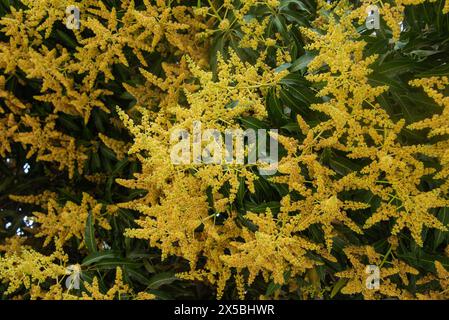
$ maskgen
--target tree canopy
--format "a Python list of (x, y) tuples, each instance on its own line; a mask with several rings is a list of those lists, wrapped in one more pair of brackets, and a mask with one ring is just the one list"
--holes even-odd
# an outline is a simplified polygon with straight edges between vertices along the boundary
[[(0, 0), (0, 296), (4, 299), (380, 299), (449, 299), (449, 0), (360, 0), (356, 1), (292, 0), (122, 0)], [(180, 129), (192, 134), (195, 123), (201, 123), (201, 130), (265, 130), (264, 139), (278, 142), (276, 175), (260, 174), (261, 163), (206, 163), (190, 161), (179, 164), (172, 162), (173, 134)], [(367, 284), (373, 266), (379, 270), (379, 286), (374, 288)], [(366, 23), (374, 8), (379, 13), (379, 26)]]

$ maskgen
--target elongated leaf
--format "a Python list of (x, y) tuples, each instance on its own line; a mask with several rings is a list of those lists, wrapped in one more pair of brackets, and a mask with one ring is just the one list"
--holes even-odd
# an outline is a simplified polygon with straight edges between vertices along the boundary
[(281, 35), (284, 41), (287, 43), (291, 40), (290, 39), (289, 33), (288, 33), (286, 24), (285, 19), (282, 15), (277, 15), (272, 18), (272, 21), (274, 25), (277, 30)]
[(335, 297), (346, 284), (348, 281), (348, 279), (342, 278), (340, 278), (335, 285), (334, 285), (330, 294), (330, 298), (331, 298)]
[(396, 76), (403, 73), (411, 71), (416, 66), (416, 62), (412, 61), (408, 59), (394, 59), (394, 60), (387, 62), (386, 62), (382, 64), (376, 68), (376, 71), (380, 74), (391, 76)]
[(172, 283), (177, 280), (179, 280), (175, 275), (175, 273), (171, 272), (163, 272), (165, 273), (160, 273), (155, 275), (151, 277), (148, 281), (147, 289), (157, 289), (163, 285), (171, 284)]
[(274, 89), (270, 89), (267, 96), (267, 109), (270, 120), (272, 120), (274, 124), (278, 125), (278, 126), (286, 122), (286, 116), (285, 116), (279, 99), (276, 95)]
[(245, 128), (251, 128), (256, 130), (259, 129), (268, 129), (268, 128), (267, 124), (255, 118), (251, 117), (241, 117), (240, 120)]
[(449, 269), (449, 258), (441, 255), (436, 255), (427, 253), (421, 251), (423, 250), (419, 250), (414, 254), (412, 253), (398, 254), (398, 257), (407, 261), (410, 265), (414, 267), (423, 269), (429, 272), (434, 272), (435, 269), (434, 266), (435, 261), (439, 261), (446, 269)]
[(280, 206), (279, 202), (271, 201), (273, 202), (269, 202), (258, 204), (254, 204), (247, 202), (246, 201), (245, 206), (248, 210), (249, 211), (257, 213), (264, 213), (268, 207), (273, 213), (275, 213), (279, 212)]
[(303, 74), (304, 74), (309, 63), (314, 59), (315, 56), (316, 55), (310, 52), (306, 52), (306, 53), (292, 63), (290, 70), (291, 72), (295, 72), (299, 71)]
[(57, 37), (63, 41), (63, 43), (64, 43), (71, 48), (76, 48), (77, 46), (76, 40), (71, 37), (66, 33), (63, 31), (59, 29), (56, 29)]
[(422, 77), (441, 76), (449, 76), (449, 64), (445, 64), (445, 65), (435, 67), (427, 71), (424, 71), (416, 75), (416, 77)]
[(98, 251), (97, 250), (94, 232), (94, 224), (93, 217), (91, 212), (89, 212), (85, 228), (85, 243), (86, 247), (90, 253), (94, 253)]
[[(446, 239), (448, 239), (449, 232), (447, 231), (442, 231), (437, 229), (435, 232), (435, 237), (433, 246), (434, 250)], [(438, 213), (438, 218), (449, 230), (449, 207), (444, 207), (446, 208), (441, 208)]]
[(391, 88), (395, 88), (399, 90), (405, 90), (406, 88), (404, 84), (398, 81), (381, 74), (375, 72), (369, 76), (369, 82), (371, 85), (378, 86), (385, 86), (385, 85)]
[(140, 283), (146, 286), (150, 286), (151, 284), (149, 278), (148, 278), (142, 273), (132, 268), (126, 267), (125, 265), (124, 271), (128, 273), (130, 277), (136, 280)]
[(281, 285), (277, 284), (273, 283), (275, 282), (270, 282), (270, 283), (267, 288), (265, 294), (266, 296), (270, 296), (275, 293), (275, 292), (281, 288)]
[(339, 156), (334, 155), (329, 159), (329, 163), (332, 169), (341, 175), (345, 175), (357, 169), (359, 166), (355, 163), (351, 161), (346, 158)]
[(130, 159), (126, 158), (117, 163), (113, 170), (112, 175), (114, 176), (118, 174), (129, 162), (129, 160)]
[(86, 266), (91, 264), (96, 263), (104, 259), (106, 259), (117, 258), (119, 254), (117, 251), (111, 250), (105, 250), (107, 251), (103, 251), (95, 252), (89, 255), (85, 258), (83, 259), (82, 266)]
[(126, 259), (117, 258), (114, 258), (110, 259), (103, 259), (92, 265), (96, 268), (101, 269), (114, 269), (117, 267), (125, 267), (125, 266), (133, 268), (137, 268), (141, 266), (142, 265), (141, 263)]

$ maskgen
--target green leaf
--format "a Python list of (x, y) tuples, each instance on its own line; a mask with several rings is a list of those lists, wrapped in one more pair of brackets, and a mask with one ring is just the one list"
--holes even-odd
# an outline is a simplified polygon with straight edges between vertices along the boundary
[(286, 91), (298, 100), (308, 105), (309, 105), (315, 102), (316, 100), (315, 96), (312, 91), (308, 88), (303, 86), (302, 87), (298, 86), (294, 85), (296, 86), (287, 85), (284, 89)]
[(73, 49), (77, 48), (77, 44), (76, 40), (72, 39), (72, 37), (71, 37), (60, 29), (56, 29), (57, 37), (58, 38), (69, 47)]
[(409, 109), (412, 109), (412, 105), (406, 103), (403, 97), (395, 90), (390, 90), (390, 92), (400, 107), (402, 111), (403, 116), (404, 116), (408, 123), (412, 123), (416, 121), (417, 119), (413, 115)]
[(290, 39), (290, 37), (287, 28), (285, 18), (281, 15), (277, 15), (272, 17), (272, 22), (275, 27), (277, 30), (281, 35), (283, 39), (286, 43), (289, 43)]
[(415, 66), (416, 68), (416, 62), (408, 59), (406, 59), (400, 58), (402, 59), (396, 59), (383, 63), (379, 66), (376, 67), (376, 71), (380, 74), (390, 76), (395, 76), (411, 71)]
[(86, 247), (90, 253), (94, 253), (98, 251), (97, 250), (94, 232), (94, 223), (92, 213), (93, 212), (89, 212), (85, 228), (85, 243)]
[(103, 124), (102, 119), (98, 111), (95, 111), (94, 113), (93, 111), (91, 116), (92, 116), (96, 127), (99, 133), (106, 131)]
[(279, 83), (283, 85), (292, 86), (305, 87), (310, 84), (302, 77), (296, 73), (291, 73), (282, 78)]
[(256, 225), (250, 220), (246, 218), (245, 217), (241, 212), (238, 212), (237, 219), (238, 222), (243, 226), (247, 228), (251, 231), (254, 232), (258, 230), (258, 226)]
[(164, 273), (160, 273), (153, 276), (148, 280), (147, 289), (157, 289), (160, 287), (164, 285), (170, 284), (179, 279), (176, 277), (174, 272), (162, 272)]
[(101, 163), (100, 158), (98, 152), (99, 151), (92, 151), (92, 165), (91, 167), (94, 172), (95, 172), (101, 169)]
[(116, 161), (117, 159), (115, 154), (112, 150), (105, 146), (101, 145), (99, 148), (102, 155), (107, 158), (111, 160), (112, 160)]
[(259, 204), (255, 204), (248, 202), (245, 203), (245, 208), (246, 206), (247, 210), (255, 213), (264, 213), (268, 207), (272, 212), (272, 213), (276, 213), (279, 212), (280, 208), (280, 206), (279, 202), (272, 201), (272, 202), (261, 203)]
[(374, 54), (378, 54), (387, 52), (389, 46), (388, 45), (388, 39), (383, 38), (379, 39), (375, 38), (374, 40), (371, 36), (366, 36), (365, 35), (364, 40), (368, 43), (366, 51), (366, 56), (370, 56)]
[[(433, 245), (433, 249), (436, 250), (439, 246), (441, 244), (447, 239), (448, 239), (449, 232), (447, 231), (442, 231), (437, 229), (436, 231), (435, 229), (435, 237)], [(441, 221), (443, 225), (449, 228), (449, 207), (445, 207), (440, 209), (437, 216), (440, 221)]]
[(148, 273), (155, 273), (156, 271), (155, 267), (151, 264), (150, 263), (148, 260), (149, 259), (145, 259), (144, 261), (143, 259), (143, 263), (145, 268)]
[(272, 88), (268, 91), (267, 98), (267, 110), (269, 118), (275, 124), (278, 126), (285, 122), (286, 118), (282, 109), (282, 107), (279, 99), (276, 95), (274, 88)]
[(374, 72), (367, 78), (369, 79), (369, 83), (374, 86), (383, 86), (385, 85), (390, 87), (391, 88), (395, 88), (398, 90), (405, 90), (406, 86), (402, 83), (382, 74), (381, 74)]
[(119, 254), (117, 251), (111, 250), (105, 250), (107, 251), (103, 251), (95, 252), (91, 254), (84, 258), (81, 265), (86, 266), (100, 261), (104, 259), (106, 259), (117, 258)]
[(114, 176), (118, 175), (121, 170), (129, 163), (129, 159), (127, 158), (125, 158), (117, 163), (114, 168), (111, 174), (113, 176)]
[(342, 278), (340, 278), (335, 285), (334, 285), (330, 294), (330, 298), (334, 298), (346, 284), (348, 281), (348, 279)]
[(80, 130), (79, 126), (75, 123), (74, 119), (64, 114), (60, 114), (62, 115), (59, 115), (58, 120), (61, 124), (71, 131), (76, 132), (80, 131)]
[(268, 128), (267, 124), (253, 117), (241, 117), (239, 118), (245, 128), (249, 128), (257, 130), (258, 129), (268, 129)]
[(305, 1), (297, 0), (281, 0), (279, 7), (282, 10), (284, 10), (289, 7), (290, 4), (293, 4), (295, 7), (295, 9), (300, 9), (298, 10), (304, 11), (310, 14), (311, 14), (311, 12), (304, 2)]
[(243, 177), (240, 177), (239, 180), (239, 186), (237, 191), (236, 198), (237, 202), (241, 208), (243, 208), (243, 204), (245, 193), (245, 181)]
[(348, 159), (344, 157), (333, 155), (329, 160), (329, 164), (332, 169), (339, 174), (343, 176), (348, 174), (359, 168), (359, 166), (353, 162)]
[(435, 67), (427, 71), (422, 72), (417, 74), (415, 77), (418, 78), (424, 77), (439, 76), (449, 76), (449, 64), (445, 64), (445, 65)]
[(266, 296), (270, 296), (275, 293), (275, 292), (281, 288), (281, 285), (277, 284), (276, 285), (273, 281), (271, 282), (270, 282), (266, 290), (265, 294)]
[(114, 269), (117, 267), (126, 267), (137, 268), (141, 266), (142, 265), (141, 263), (126, 259), (118, 258), (106, 259), (106, 258), (101, 260), (94, 264), (93, 265), (95, 268), (100, 269)]
[(300, 132), (300, 129), (298, 124), (294, 122), (290, 122), (280, 128), (283, 129), (284, 129), (290, 132), (290, 133), (299, 132)]
[(439, 261), (446, 269), (449, 269), (449, 258), (441, 255), (425, 253), (422, 249), (418, 249), (415, 254), (410, 252), (402, 254), (397, 254), (398, 257), (405, 260), (407, 262), (412, 266), (416, 268), (421, 268), (428, 272), (434, 272), (435, 268), (434, 265), (435, 261)]
[(291, 63), (285, 63), (279, 66), (275, 69), (274, 68), (274, 73), (279, 73), (284, 70), (288, 69), (291, 65)]
[[(298, 23), (299, 26), (309, 27), (310, 25), (310, 23), (307, 18), (303, 13), (301, 13), (291, 10), (282, 10), (281, 13), (286, 19), (288, 21), (292, 21)], [(290, 35), (294, 36), (294, 34), (290, 33)]]
[(294, 61), (291, 66), (290, 71), (291, 72), (295, 72), (299, 71), (303, 74), (304, 74), (310, 62), (315, 58), (316, 54), (315, 54), (308, 51), (306, 53), (299, 58)]
[(9, 176), (5, 178), (4, 179), (0, 184), (0, 192), (3, 192), (8, 189), (13, 182), (15, 178), (13, 177), (15, 176)]
[(127, 272), (130, 277), (136, 280), (140, 283), (146, 286), (152, 285), (151, 284), (149, 278), (148, 278), (142, 273), (136, 270), (125, 266), (124, 270)]
[(0, 210), (0, 217), (13, 217), (17, 216), (17, 212), (14, 210), (8, 210), (2, 209), (4, 210)]
[(234, 108), (238, 105), (239, 101), (238, 100), (234, 100), (232, 101), (225, 106), (225, 108), (229, 109), (233, 109)]

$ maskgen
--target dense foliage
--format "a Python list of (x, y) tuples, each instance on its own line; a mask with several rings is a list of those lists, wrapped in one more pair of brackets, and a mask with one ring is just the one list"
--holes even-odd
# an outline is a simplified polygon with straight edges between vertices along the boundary
[[(200, 0), (196, 1), (158, 0), (0, 0), (0, 292), (3, 299), (178, 299), (182, 298), (271, 299), (358, 298), (449, 299), (449, 57), (449, 0), (368, 0), (352, 1), (274, 0)], [(204, 129), (278, 129), (279, 167), (276, 176), (260, 175), (256, 164), (172, 164), (170, 135), (177, 129), (191, 130), (195, 121), (200, 121)], [(366, 265), (379, 266), (381, 287), (370, 290), (366, 285)], [(80, 29), (66, 28), (66, 7), (75, 6), (80, 9)], [(367, 6), (379, 7), (380, 29), (366, 29)]]

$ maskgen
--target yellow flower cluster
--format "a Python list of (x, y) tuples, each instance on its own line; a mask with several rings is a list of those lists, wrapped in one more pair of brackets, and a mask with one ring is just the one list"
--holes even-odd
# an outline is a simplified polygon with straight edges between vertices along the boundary
[(126, 155), (126, 151), (128, 148), (125, 142), (111, 138), (103, 134), (99, 133), (98, 137), (104, 144), (114, 152), (118, 160), (122, 160), (124, 159)]
[[(99, 300), (130, 299), (145, 300), (154, 299), (155, 295), (143, 291), (136, 293), (123, 282), (122, 272), (121, 268), (117, 267), (114, 285), (104, 293), (100, 289), (97, 276), (94, 278), (91, 284), (83, 281), (86, 290), (79, 295), (72, 289), (63, 287), (63, 279), (70, 274), (67, 267), (68, 257), (58, 245), (55, 252), (48, 256), (42, 254), (25, 245), (21, 244), (17, 247), (17, 240), (10, 242), (7, 248), (0, 248), (1, 251), (6, 250), (6, 254), (0, 258), (0, 280), (8, 285), (7, 289), (3, 294), (14, 294), (20, 287), (24, 286), (29, 291), (29, 298), (33, 299), (56, 300)], [(48, 283), (48, 289), (43, 288), (43, 283)], [(83, 271), (79, 268), (77, 276)]]
[[(212, 81), (212, 73), (204, 71), (190, 61), (190, 73), (199, 80), (198, 88), (186, 86), (181, 82), (176, 83), (184, 90), (188, 105), (170, 104), (178, 100), (170, 96), (179, 95), (179, 89), (168, 86), (163, 80), (147, 74), (146, 78), (168, 94), (157, 114), (151, 112), (152, 102), (135, 107), (142, 113), (142, 121), (138, 125), (124, 112), (119, 112), (134, 138), (134, 143), (128, 153), (137, 154), (142, 164), (142, 173), (136, 175), (136, 180), (116, 180), (121, 184), (130, 188), (142, 189), (148, 191), (147, 196), (127, 203), (119, 204), (123, 208), (133, 209), (142, 213), (142, 217), (136, 221), (140, 228), (126, 231), (127, 236), (150, 240), (150, 245), (161, 248), (163, 258), (172, 255), (182, 256), (190, 262), (192, 273), (181, 275), (185, 278), (206, 279), (213, 283), (217, 282), (219, 297), (226, 282), (231, 275), (231, 265), (227, 265), (220, 259), (230, 247), (229, 239), (237, 239), (242, 232), (231, 218), (237, 214), (229, 207), (235, 199), (240, 183), (246, 183), (250, 191), (254, 189), (253, 182), (255, 177), (250, 168), (231, 165), (223, 171), (222, 165), (198, 166), (194, 164), (179, 167), (171, 163), (170, 156), (171, 145), (169, 136), (177, 129), (191, 129), (194, 121), (201, 121), (204, 129), (215, 129), (240, 128), (236, 122), (237, 116), (250, 115), (260, 119), (266, 116), (264, 97), (268, 88), (274, 86), (285, 76), (286, 72), (276, 72), (263, 62), (264, 54), (254, 66), (243, 62), (233, 52), (227, 63), (220, 58), (218, 68), (218, 80)], [(207, 256), (207, 261), (202, 272), (195, 271), (198, 260), (201, 256)], [(216, 221), (221, 214), (229, 217), (223, 225), (217, 225)], [(223, 194), (222, 187), (229, 185), (229, 194)], [(211, 207), (206, 194), (210, 191), (213, 203)], [(233, 101), (238, 103), (233, 109), (226, 107)], [(172, 125), (171, 118), (176, 119), (176, 123)]]
[(424, 285), (431, 282), (437, 282), (440, 290), (431, 290), (423, 294), (417, 294), (417, 299), (428, 300), (428, 299), (435, 300), (445, 300), (449, 299), (449, 292), (447, 289), (449, 286), (449, 272), (445, 268), (439, 261), (435, 261), (435, 267), (437, 274), (435, 275), (431, 274), (421, 279), (417, 282), (417, 285)]
[(124, 299), (143, 300), (151, 300), (156, 298), (153, 294), (144, 291), (136, 293), (125, 283), (123, 281), (123, 273), (121, 268), (117, 266), (114, 284), (111, 288), (109, 288), (104, 294), (100, 289), (98, 278), (95, 276), (91, 284), (84, 282), (86, 288), (86, 292), (82, 292), (81, 297), (76, 297), (77, 299), (88, 300), (120, 300)]
[[(418, 270), (414, 269), (403, 262), (393, 258), (389, 267), (384, 267), (385, 261), (373, 248), (369, 246), (363, 247), (350, 247), (343, 249), (350, 262), (352, 268), (348, 270), (336, 273), (336, 276), (344, 279), (348, 279), (346, 284), (342, 289), (342, 293), (347, 294), (354, 294), (361, 293), (365, 299), (375, 299), (384, 296), (393, 297), (401, 299), (409, 299), (414, 296), (406, 290), (397, 287), (389, 278), (396, 275), (400, 277), (404, 285), (408, 285), (409, 282), (407, 274), (411, 274), (415, 275), (419, 274)], [(379, 278), (380, 284), (378, 290), (374, 290), (366, 285), (367, 277), (366, 267), (369, 265), (375, 266), (379, 268)]]
[[(186, 6), (169, 6), (163, 1), (144, 1), (144, 8), (137, 9), (133, 0), (122, 1), (120, 18), (115, 10), (109, 10), (102, 2), (61, 0), (55, 1), (22, 1), (26, 8), (18, 10), (11, 6), (11, 13), (0, 19), (0, 29), (9, 39), (0, 43), (0, 67), (5, 75), (13, 75), (23, 71), (27, 78), (40, 81), (40, 94), (33, 97), (37, 103), (49, 103), (55, 116), (45, 119), (46, 125), (42, 127), (38, 118), (28, 114), (32, 103), (21, 101), (5, 88), (5, 76), (0, 76), (0, 95), (9, 111), (0, 106), (0, 126), (1, 138), (0, 155), (4, 156), (10, 149), (10, 141), (16, 141), (33, 148), (27, 155), (38, 154), (38, 161), (50, 161), (59, 163), (59, 170), (68, 169), (71, 178), (75, 171), (82, 172), (84, 161), (89, 157), (85, 154), (89, 151), (75, 144), (74, 139), (59, 131), (54, 125), (58, 112), (81, 117), (88, 123), (93, 109), (97, 108), (107, 113), (115, 106), (106, 107), (103, 100), (113, 92), (97, 87), (96, 83), (102, 79), (107, 82), (114, 79), (112, 72), (114, 65), (129, 66), (123, 52), (130, 49), (137, 58), (142, 66), (148, 66), (143, 53), (159, 52), (165, 56), (172, 54), (179, 56), (187, 53), (201, 65), (206, 65), (206, 47), (194, 37), (207, 27), (198, 17), (194, 16), (191, 8)], [(66, 8), (71, 5), (77, 6), (82, 12), (79, 30), (73, 30), (78, 43), (76, 52), (72, 53), (59, 44), (52, 48), (48, 48), (45, 41), (54, 29), (55, 23), (66, 23)], [(120, 159), (126, 151), (125, 145), (116, 145), (115, 151)], [(104, 142), (111, 147), (111, 140), (103, 136), (96, 139)], [(26, 127), (31, 127), (31, 131), (27, 132)]]
[(449, 97), (444, 96), (443, 90), (449, 85), (449, 81), (448, 77), (444, 76), (440, 77), (423, 78), (410, 81), (410, 85), (416, 87), (422, 87), (425, 93), (436, 102), (439, 106), (443, 108), (442, 113), (433, 117), (432, 118), (417, 122), (409, 126), (410, 129), (430, 129), (428, 137), (441, 136), (449, 134), (449, 126), (448, 122), (449, 118)]
[(246, 217), (252, 221), (259, 228), (255, 233), (246, 230), (240, 235), (244, 238), (244, 242), (232, 242), (231, 244), (234, 248), (231, 255), (222, 257), (223, 261), (230, 266), (239, 270), (247, 268), (250, 274), (247, 281), (249, 286), (260, 272), (267, 281), (273, 279), (275, 283), (281, 284), (285, 283), (284, 274), (289, 269), (292, 276), (301, 274), (319, 264), (318, 262), (309, 258), (307, 254), (311, 252), (315, 252), (331, 260), (335, 259), (327, 254), (319, 244), (314, 243), (303, 237), (297, 236), (294, 234), (301, 230), (301, 223), (297, 216), (291, 218), (287, 215), (279, 216), (276, 220), (269, 210), (265, 215), (258, 215), (251, 213), (247, 213)]
[(31, 131), (25, 131), (19, 132), (14, 136), (14, 140), (21, 143), (25, 148), (29, 146), (29, 150), (27, 154), (27, 159), (37, 154), (37, 161), (57, 162), (59, 166), (58, 170), (68, 169), (69, 177), (73, 177), (76, 171), (81, 174), (84, 162), (87, 158), (82, 147), (77, 147), (75, 138), (61, 132), (55, 130), (56, 120), (57, 117), (52, 115), (42, 121), (37, 117), (33, 117), (26, 115), (21, 118), (22, 125), (31, 129)]
[[(438, 188), (425, 192), (419, 189), (422, 177), (434, 173), (434, 169), (426, 168), (416, 155), (420, 154), (431, 155), (441, 150), (439, 144), (433, 148), (428, 145), (402, 146), (397, 137), (404, 126), (404, 121), (393, 122), (387, 112), (375, 102), (375, 98), (385, 91), (387, 87), (372, 87), (368, 82), (368, 76), (372, 71), (367, 67), (376, 60), (376, 56), (363, 58), (364, 41), (357, 41), (357, 33), (352, 23), (354, 15), (348, 14), (341, 17), (338, 24), (330, 17), (325, 34), (315, 33), (309, 30), (302, 30), (314, 41), (309, 45), (310, 49), (319, 50), (319, 54), (309, 65), (310, 75), (306, 77), (313, 82), (325, 82), (324, 87), (318, 92), (318, 96), (330, 96), (329, 101), (315, 105), (312, 108), (326, 114), (329, 119), (320, 123), (306, 132), (307, 136), (302, 144), (297, 143), (288, 158), (282, 159), (283, 165), (281, 172), (292, 175), (296, 178), (281, 177), (286, 181), (295, 181), (289, 188), (299, 192), (306, 198), (293, 205), (294, 210), (300, 206), (307, 212), (311, 212), (312, 200), (308, 207), (302, 207), (313, 194), (306, 181), (297, 179), (299, 169), (297, 164), (308, 167), (313, 187), (317, 194), (328, 189), (326, 197), (335, 196), (341, 191), (359, 189), (367, 190), (382, 199), (381, 204), (372, 216), (367, 219), (364, 228), (368, 228), (377, 223), (395, 218), (395, 225), (391, 233), (396, 234), (404, 228), (408, 228), (416, 242), (422, 246), (421, 232), (424, 226), (447, 231), (446, 227), (435, 217), (432, 209), (447, 206), (449, 202), (444, 198), (445, 188)], [(370, 160), (370, 163), (357, 172), (352, 172), (335, 181), (332, 177), (336, 173), (326, 168), (316, 172), (320, 165), (314, 153), (325, 148), (330, 148), (347, 153), (348, 158)], [(328, 211), (337, 220), (343, 210), (364, 209), (364, 204), (351, 203), (349, 208), (342, 206), (343, 202), (335, 198), (332, 209)], [(354, 231), (361, 233), (358, 227), (343, 215), (340, 220)], [(326, 232), (330, 243), (331, 230)], [(325, 198), (317, 201), (323, 206)], [(319, 219), (320, 214), (313, 214), (315, 219)], [(329, 223), (323, 223), (330, 229)]]
[[(36, 235), (36, 237), (45, 237), (44, 246), (48, 245), (53, 239), (57, 239), (59, 245), (61, 246), (67, 241), (74, 236), (83, 241), (87, 218), (91, 214), (93, 218), (93, 223), (97, 223), (101, 227), (107, 230), (111, 228), (106, 217), (109, 213), (113, 213), (115, 210), (109, 206), (98, 203), (92, 197), (83, 192), (81, 203), (79, 205), (68, 200), (62, 208), (55, 199), (55, 194), (50, 192), (44, 192), (44, 194), (36, 196), (10, 196), (10, 198), (16, 201), (26, 203), (31, 203), (39, 205), (47, 211), (45, 212), (33, 212), (36, 222), (40, 224), (39, 232)], [(80, 247), (83, 243), (81, 241)]]
[(8, 288), (4, 294), (9, 294), (13, 293), (23, 285), (27, 289), (33, 291), (33, 288), (39, 288), (39, 284), (44, 282), (50, 279), (56, 281), (64, 276), (66, 272), (64, 265), (68, 258), (61, 250), (60, 248), (49, 256), (46, 256), (39, 253), (30, 248), (22, 246), (19, 251), (6, 252), (4, 256), (0, 257), (0, 281), (8, 283)]

